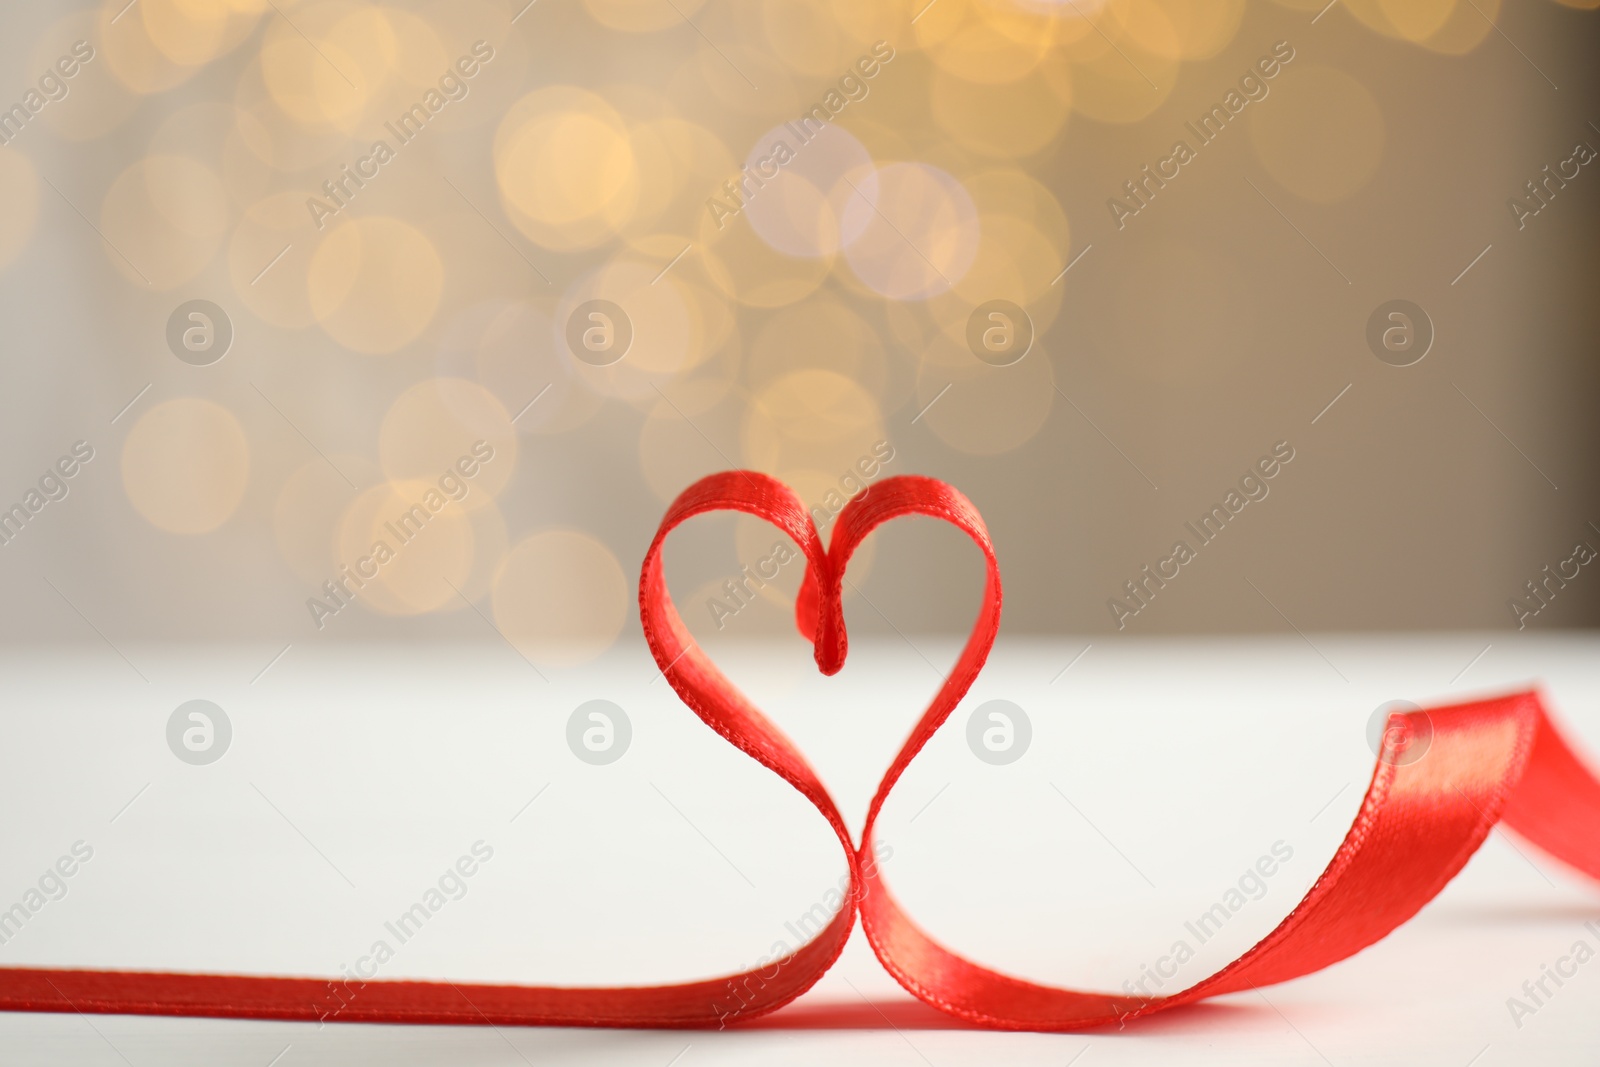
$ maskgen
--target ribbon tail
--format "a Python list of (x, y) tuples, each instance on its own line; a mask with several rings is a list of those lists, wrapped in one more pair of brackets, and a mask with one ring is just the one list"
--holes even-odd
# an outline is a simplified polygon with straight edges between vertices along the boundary
[(1504, 809), (1503, 820), (1511, 830), (1549, 855), (1600, 882), (1600, 777), (1584, 766), (1541, 706), (1538, 712), (1539, 728), (1522, 777)]
[(939, 1008), (974, 1023), (1002, 1029), (1074, 1030), (1121, 1021), (1217, 995), (1252, 989), (1313, 973), (1373, 945), (1416, 914), (1460, 871), (1502, 817), (1521, 835), (1575, 868), (1600, 879), (1600, 782), (1579, 763), (1550, 721), (1534, 691), (1407, 715), (1408, 725), (1431, 730), (1427, 751), (1406, 758), (1407, 729), (1386, 731), (1379, 760), (1356, 820), (1322, 875), (1282, 923), (1235, 962), (1193, 986), (1170, 997), (1146, 999), (1049, 987), (994, 972), (964, 959), (935, 942), (906, 916), (875, 875), (866, 877), (862, 923), (881, 961), (910, 992)]

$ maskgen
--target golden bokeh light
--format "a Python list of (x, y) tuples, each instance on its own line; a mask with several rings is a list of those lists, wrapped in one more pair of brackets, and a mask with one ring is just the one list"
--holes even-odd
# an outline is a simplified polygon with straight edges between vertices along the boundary
[(1351, 13), (1374, 28), (1414, 42), (1422, 42), (1439, 32), (1459, 7), (1468, 6), (1459, 0), (1370, 0), (1366, 3), (1356, 0), (1350, 7)]
[(373, 5), (341, 2), (324, 5), (299, 5), (294, 22), (285, 18), (269, 20), (260, 50), (261, 78), (270, 96), (283, 113), (301, 124), (336, 127), (347, 133), (355, 133), (367, 107), (393, 72), (400, 46), (385, 10)]
[(750, 44), (729, 42), (718, 46), (700, 37), (693, 51), (667, 85), (668, 95), (678, 100), (687, 114), (700, 114), (710, 110), (767, 122), (775, 115), (798, 114), (812, 105), (801, 87), (810, 88), (813, 79), (801, 77), (773, 53)]
[(108, 244), (104, 253), (119, 272), (135, 284), (161, 290), (172, 289), (194, 278), (211, 262), (226, 232), (230, 213), (227, 195), (220, 178), (205, 164), (188, 156), (152, 154), (128, 166), (114, 181), (102, 201), (99, 226)]
[[(896, 302), (888, 302), (885, 308), (885, 317), (889, 335), (896, 351), (909, 354), (913, 362), (919, 361), (922, 353), (946, 324), (951, 313), (947, 312), (941, 319), (935, 319), (930, 302)], [(952, 300), (942, 299), (934, 303), (948, 303), (950, 307), (967, 302), (957, 297)]]
[(587, 423), (604, 406), (606, 397), (581, 383), (558, 346), (549, 306), (522, 301), (485, 301), (460, 312), (443, 333), (437, 363), (441, 377), (464, 377), (483, 385), (515, 418), (514, 427), (522, 434), (557, 434), (569, 432)]
[(583, 88), (557, 85), (530, 92), (509, 109), (496, 131), (494, 147), (495, 171), (502, 199), (515, 224), (532, 240), (547, 247), (568, 250), (591, 247), (612, 236), (631, 217), (638, 202), (641, 179), (626, 122), (604, 98)]
[(849, 305), (831, 294), (818, 294), (772, 314), (755, 333), (745, 363), (744, 380), (753, 391), (761, 392), (789, 373), (804, 369), (828, 370), (856, 382), (874, 396), (886, 396), (891, 388), (889, 359), (881, 338), (867, 321)]
[(679, 287), (677, 279), (662, 270), (669, 261), (648, 260), (636, 253), (623, 252), (573, 284), (557, 305), (554, 322), (563, 325), (588, 301), (605, 300), (621, 308), (631, 324), (631, 340), (623, 358), (603, 367), (576, 362), (572, 368), (579, 378), (600, 391), (615, 396), (635, 396), (650, 392), (653, 400), (652, 380), (689, 370), (708, 355), (699, 333), (697, 315)]
[(379, 462), (390, 481), (435, 482), (440, 491), (467, 511), (489, 503), (506, 487), (517, 464), (518, 440), (508, 411), (491, 392), (477, 383), (454, 377), (424, 380), (403, 392), (389, 409), (378, 431)]
[(122, 17), (128, 5), (122, 0), (103, 0), (96, 14), (95, 31), (91, 40), (111, 74), (128, 90), (142, 95), (164, 92), (190, 79), (201, 68), (197, 65), (175, 62), (152, 39), (143, 19)]
[(825, 9), (847, 39), (854, 43), (850, 53), (852, 58), (878, 41), (901, 38), (901, 27), (910, 14), (903, 6), (892, 3), (862, 3), (858, 0), (786, 0), (790, 4), (800, 3), (809, 8), (818, 7)]
[(1025, 171), (1009, 167), (1002, 167), (972, 175), (964, 181), (965, 188), (982, 215), (1003, 215), (1022, 220), (1035, 230), (1040, 238), (1060, 255), (1066, 255), (1070, 244), (1070, 229), (1066, 215), (1054, 193), (1037, 179)]
[(239, 123), (244, 117), (235, 113), (233, 128), (224, 134), (221, 145), (220, 174), (233, 208), (237, 211), (246, 210), (263, 199), (272, 195), (277, 176), (270, 168), (262, 166), (262, 161), (247, 144), (239, 131)]
[(1438, 53), (1460, 55), (1473, 50), (1494, 32), (1501, 8), (1501, 0), (1356, 0), (1349, 4), (1349, 12), (1366, 26), (1387, 36), (1411, 42)]
[(230, 212), (242, 211), (268, 195), (276, 176), (250, 152), (238, 135), (241, 115), (231, 103), (223, 101), (202, 101), (178, 109), (168, 114), (150, 136), (147, 148), (148, 155), (175, 155), (201, 160), (209, 166), (220, 162), (219, 176), (228, 195)]
[[(455, 313), (480, 301), (536, 297), (547, 307), (557, 292), (538, 271), (549, 273), (555, 266), (545, 251), (529, 247), (505, 225), (503, 236), (519, 242), (511, 247), (484, 223), (484, 219), (462, 195), (431, 175), (401, 174), (401, 184), (419, 176), (422, 180), (399, 192), (408, 199), (420, 192), (437, 193), (440, 198), (429, 206), (435, 210), (407, 214), (434, 249), (443, 269), (439, 306), (442, 315), (429, 329), (422, 348), (437, 346), (444, 312)], [(484, 192), (480, 202), (492, 210), (492, 193)], [(507, 398), (505, 402), (519, 408), (523, 399)], [(468, 194), (476, 201), (479, 193)]]
[[(864, 42), (839, 20), (836, 10), (816, 0), (758, 0), (759, 21), (762, 34), (771, 52), (798, 73), (819, 78), (830, 78), (847, 68), (861, 50)], [(890, 6), (861, 4), (860, 7)]]
[(337, 535), (342, 517), (359, 492), (351, 486), (369, 486), (382, 480), (381, 473), (369, 459), (343, 454), (331, 454), (325, 459), (317, 457), (296, 468), (280, 487), (273, 506), (272, 527), (279, 554), (297, 578), (314, 588), (335, 577), (343, 561), (337, 557)]
[(143, 28), (151, 44), (171, 62), (182, 67), (198, 67), (208, 63), (236, 47), (248, 37), (266, 4), (219, 2), (215, 0), (141, 0), (138, 11)]
[[(733, 307), (705, 281), (706, 271), (686, 271), (677, 280), (678, 287), (689, 307), (697, 329), (701, 353), (691, 353), (696, 371), (708, 369), (714, 363), (728, 371), (735, 370), (742, 358), (740, 319)], [(670, 243), (662, 243), (653, 260), (662, 263), (671, 258), (666, 253), (677, 241), (677, 235), (665, 235), (670, 237)]]
[(877, 294), (896, 300), (922, 300), (953, 287), (965, 274), (976, 256), (980, 234), (977, 212), (969, 194), (955, 178), (941, 169), (922, 163), (894, 163), (879, 169), (861, 184), (859, 194), (848, 201), (843, 218), (844, 230), (860, 234), (846, 246), (844, 255), (856, 277)]
[(335, 341), (359, 353), (382, 354), (396, 351), (416, 339), (431, 322), (438, 307), (443, 281), (443, 266), (431, 242), (411, 224), (394, 218), (368, 217), (333, 223), (312, 254), (306, 277), (309, 306), (318, 323)]
[(1170, 59), (1197, 60), (1214, 56), (1230, 43), (1237, 34), (1246, 6), (1245, 0), (1123, 0), (1108, 7), (1109, 13), (1128, 38), (1150, 53)]
[(1180, 59), (1148, 50), (1127, 36), (1116, 45), (1096, 34), (1088, 34), (1065, 46), (1062, 53), (1071, 61), (1071, 102), (1075, 111), (1088, 118), (1107, 123), (1128, 124), (1144, 120), (1164, 103), (1173, 90), (1180, 67)]
[(1047, 85), (1045, 75), (1035, 71), (1016, 81), (992, 84), (973, 84), (940, 69), (933, 73), (930, 84), (930, 102), (936, 122), (962, 146), (981, 155), (1007, 159), (1033, 155), (1058, 138), (1071, 110), (1070, 78), (1055, 86)]
[(862, 385), (832, 370), (812, 369), (795, 371), (780, 378), (751, 399), (746, 410), (741, 431), (742, 450), (747, 466), (777, 474), (793, 469), (807, 469), (848, 472), (861, 457), (870, 455), (874, 444), (885, 438), (878, 401)]
[(147, 154), (185, 156), (209, 163), (215, 160), (216, 148), (236, 125), (238, 114), (232, 105), (224, 101), (202, 100), (169, 111), (148, 137)]
[[(650, 179), (640, 183), (638, 199), (632, 213), (623, 223), (619, 231), (625, 239), (633, 239), (654, 233), (664, 214), (676, 207), (675, 217), (681, 218), (695, 208), (692, 201), (679, 203), (692, 181), (694, 197), (714, 182), (713, 174), (731, 169), (727, 165), (715, 171), (708, 169), (716, 164), (701, 160), (697, 169), (694, 159), (697, 144), (706, 145), (710, 157), (726, 156), (726, 150), (720, 141), (702, 128), (675, 116), (656, 116), (643, 121), (635, 121), (629, 116), (630, 141), (637, 169)], [(704, 171), (696, 177), (696, 169)]]
[(505, 558), (495, 578), (492, 599), (492, 616), (503, 635), (527, 658), (540, 665), (573, 666), (594, 660), (609, 648), (620, 633), (628, 615), (632, 589), (628, 579), (613, 553), (595, 538), (578, 530), (555, 529), (538, 532), (514, 546)]
[(744, 218), (736, 219), (719, 228), (708, 211), (698, 215), (700, 226), (695, 253), (699, 267), (714, 288), (728, 299), (752, 308), (776, 308), (798, 301), (816, 290), (827, 276), (834, 260), (833, 256), (799, 257), (784, 255), (762, 239)]
[(496, 575), (510, 548), (510, 535), (506, 520), (499, 506), (493, 501), (467, 511), (474, 546), (472, 565), (459, 587), (461, 598), (449, 605), (451, 610), (466, 608), (466, 601), (475, 602), (492, 594)]
[(307, 282), (314, 245), (302, 239), (307, 225), (306, 193), (296, 191), (273, 194), (248, 207), (243, 213), (230, 238), (227, 254), (230, 280), (235, 291), (252, 312), (270, 324), (299, 330), (315, 323)]
[(712, 200), (712, 210), (720, 227), (738, 214), (772, 249), (794, 257), (828, 257), (858, 237), (865, 227), (866, 219), (857, 215), (853, 229), (842, 226), (850, 202), (861, 185), (875, 180), (872, 159), (858, 139), (836, 125), (817, 126), (804, 119), (775, 127), (757, 139), (746, 160), (742, 174), (729, 180)]
[(1005, 214), (985, 214), (980, 217), (981, 241), (972, 265), (953, 289), (929, 300), (929, 309), (951, 339), (964, 344), (967, 317), (973, 307), (991, 300), (1006, 299), (1026, 309), (1040, 334), (1055, 321), (1064, 291), (1055, 281), (1068, 261), (1068, 246), (1054, 244), (1034, 221)]
[(675, 244), (680, 249), (702, 215), (707, 213), (706, 201), (709, 194), (735, 173), (737, 166), (727, 144), (705, 127), (672, 115), (636, 124), (632, 127), (632, 139), (640, 172), (652, 177), (641, 184), (638, 204), (632, 216), (623, 223), (620, 235), (637, 249), (648, 251), (641, 242), (651, 242), (667, 228), (686, 235)]
[(155, 527), (173, 534), (204, 534), (221, 526), (237, 510), (248, 482), (251, 450), (242, 426), (231, 411), (209, 400), (187, 397), (161, 402), (143, 414), (129, 432), (120, 455), (123, 487), (135, 510)]
[(1015, 81), (1025, 76), (1045, 57), (1056, 38), (1059, 20), (1019, 5), (995, 3), (990, 0), (942, 0), (936, 5), (930, 5), (912, 25), (914, 39), (937, 67), (966, 82), (994, 84)]
[(1491, 38), (1496, 29), (1502, 6), (1502, 0), (1474, 0), (1473, 4), (1458, 4), (1449, 17), (1437, 31), (1418, 43), (1431, 51), (1447, 55), (1466, 55)]
[(474, 527), (467, 513), (431, 481), (405, 480), (379, 484), (357, 495), (344, 511), (338, 523), (334, 553), (342, 575), (353, 574), (352, 585), (359, 581), (356, 600), (375, 612), (393, 615), (413, 615), (462, 605), (458, 593), (472, 572), (475, 555)]
[(391, 6), (384, 13), (395, 40), (393, 67), (395, 87), (402, 95), (399, 102), (408, 105), (419, 91), (435, 88), (440, 75), (454, 60), (434, 26), (419, 15)]
[(1347, 199), (1367, 184), (1381, 161), (1385, 137), (1384, 117), (1375, 98), (1358, 80), (1335, 68), (1307, 63), (1273, 91), (1279, 99), (1275, 107), (1251, 111), (1249, 123), (1252, 144), (1262, 164), (1277, 182), (1303, 199), (1323, 204)]
[(595, 21), (608, 29), (638, 33), (648, 33), (679, 26), (703, 6), (706, 0), (675, 0), (670, 4), (659, 3), (655, 0), (583, 0), (583, 6)]
[(257, 159), (277, 171), (292, 172), (314, 168), (331, 170), (330, 164), (345, 152), (349, 145), (349, 137), (333, 125), (309, 126), (285, 113), (268, 91), (260, 57), (256, 57), (240, 72), (235, 88), (236, 126), (235, 133), (238, 143)]
[[(1354, 379), (1341, 419), (1373, 392), (1328, 360), (1365, 360), (1358, 328), (1380, 297), (1418, 301), (1443, 337), (1490, 336), (1458, 325), (1534, 256), (1547, 265), (1583, 227), (1589, 152), (1578, 29), (1600, 0), (1272, 0), (578, 0), (96, 0), (13, 14), (12, 86), (0, 100), (0, 265), (20, 304), (50, 305), (28, 286), (61, 288), (72, 329), (18, 328), (19, 357), (69, 374), (86, 358), (122, 368), (74, 414), (49, 408), (51, 426), (115, 417), (125, 498), (154, 530), (213, 538), (156, 540), (218, 558), (270, 515), (272, 572), (317, 590), (390, 540), (390, 556), (363, 581), (349, 635), (493, 637), (476, 605), (536, 664), (579, 664), (602, 654), (629, 626), (638, 524), (704, 474), (748, 466), (787, 481), (818, 513), (824, 536), (880, 443), (900, 453), (881, 473), (976, 477), (1010, 463), (1045, 464), (1066, 488), (1100, 485), (1099, 455), (1076, 450), (1090, 416), (1135, 457), (1181, 441), (1182, 402), (1229, 391), (1241, 410), (1316, 408)], [(762, 637), (791, 605), (798, 564), (762, 591)], [(732, 540), (742, 563), (769, 553), (776, 534), (741, 517)], [(202, 305), (226, 348), (198, 349), (182, 317)], [(991, 339), (1020, 308), (1032, 342), (1020, 357)], [(1177, 483), (1181, 464), (1152, 461), (1149, 479)], [(1415, 185), (1429, 201), (1414, 211), (1393, 197)], [(398, 541), (391, 523), (409, 513), (419, 528)], [(255, 382), (284, 403), (276, 415), (251, 391)], [(1507, 433), (1538, 434), (1508, 410)], [(1435, 172), (1474, 177), (1439, 187)]]
[[(857, 118), (850, 124), (850, 131), (867, 149), (872, 158), (885, 161), (909, 159), (916, 155), (906, 128), (893, 121), (893, 116), (885, 117), (876, 110), (873, 118)], [(907, 100), (904, 106), (909, 109), (920, 106), (918, 100)]]

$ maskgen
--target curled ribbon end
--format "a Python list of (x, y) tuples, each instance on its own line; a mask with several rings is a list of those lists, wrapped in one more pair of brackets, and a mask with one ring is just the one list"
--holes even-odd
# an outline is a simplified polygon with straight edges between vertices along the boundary
[(843, 667), (847, 651), (842, 613), (835, 593), (835, 601), (826, 617), (822, 614), (815, 568), (808, 566), (797, 594), (795, 607), (797, 628), (802, 636), (814, 645), (816, 662), (822, 675), (829, 676), (837, 674)]

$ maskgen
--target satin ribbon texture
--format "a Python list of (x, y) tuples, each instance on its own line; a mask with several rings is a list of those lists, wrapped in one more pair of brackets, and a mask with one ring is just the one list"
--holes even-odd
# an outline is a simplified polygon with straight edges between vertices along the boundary
[[(663, 986), (583, 988), (68, 969), (0, 968), (0, 1010), (205, 1016), (394, 1023), (713, 1028), (731, 1025), (780, 1009), (814, 984), (839, 957), (858, 914), (871, 949), (894, 978), (914, 996), (976, 1027), (1059, 1032), (1121, 1022), (1205, 998), (1285, 981), (1343, 960), (1386, 936), (1441, 891), (1500, 821), (1543, 852), (1600, 881), (1600, 783), (1567, 746), (1533, 691), (1390, 717), (1378, 761), (1355, 822), (1317, 882), (1278, 927), (1223, 970), (1172, 996), (1148, 999), (1047, 986), (987, 969), (944, 948), (897, 904), (872, 860), (875, 819), (902, 773), (960, 702), (986, 661), (1001, 621), (1002, 588), (998, 563), (982, 518), (964, 495), (943, 482), (915, 475), (887, 478), (850, 502), (840, 513), (826, 549), (806, 508), (786, 485), (758, 472), (734, 471), (711, 475), (688, 488), (670, 506), (644, 559), (639, 596), (643, 630), (655, 661), (683, 702), (716, 733), (800, 792), (832, 827), (848, 864), (851, 890), (839, 912), (819, 934), (788, 956), (724, 977)], [(978, 617), (957, 662), (885, 773), (868, 808), (859, 844), (805, 756), (717, 668), (692, 640), (665, 587), (661, 552), (668, 533), (691, 517), (724, 509), (765, 519), (797, 544), (808, 562), (797, 601), (797, 623), (824, 675), (839, 672), (849, 650), (841, 595), (853, 551), (878, 525), (903, 516), (924, 516), (950, 523), (967, 535), (984, 557), (987, 583)], [(1411, 734), (1426, 725), (1432, 733), (1425, 759), (1403, 758)]]

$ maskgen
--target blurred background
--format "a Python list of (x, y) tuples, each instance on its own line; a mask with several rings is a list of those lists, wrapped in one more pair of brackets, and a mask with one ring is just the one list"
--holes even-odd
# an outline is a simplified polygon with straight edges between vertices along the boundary
[[(636, 631), (636, 570), (667, 502), (699, 476), (735, 466), (764, 470), (792, 484), (824, 528), (845, 499), (894, 474), (931, 474), (961, 487), (986, 516), (1005, 572), (1007, 632), (1088, 634), (1583, 628), (1600, 622), (1600, 436), (1595, 285), (1600, 181), (1595, 2), (1475, 0), (909, 0), (455, 0), (387, 5), (333, 0), (115, 0), (9, 6), (0, 18), (0, 373), (0, 631), (10, 640), (246, 639), (266, 648), (377, 638), (504, 640), (539, 666), (580, 666)], [(799, 566), (777, 562), (778, 535), (758, 523), (713, 516), (672, 541), (668, 575), (689, 626), (708, 641), (787, 632)], [(851, 622), (864, 631), (966, 631), (982, 579), (972, 548), (935, 524), (901, 524), (878, 535), (852, 567)]]

